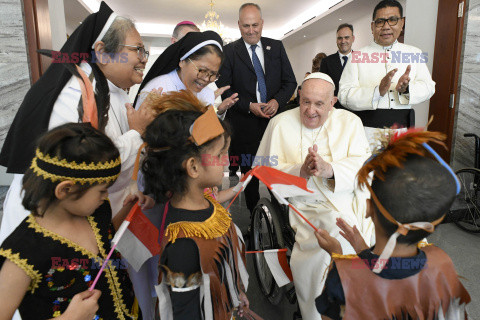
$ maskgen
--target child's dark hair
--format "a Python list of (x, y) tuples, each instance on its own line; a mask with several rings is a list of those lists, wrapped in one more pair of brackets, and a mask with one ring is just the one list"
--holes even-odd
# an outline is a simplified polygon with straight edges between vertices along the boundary
[[(162, 113), (148, 126), (144, 135), (144, 139), (147, 144), (147, 154), (142, 164), (142, 170), (145, 180), (145, 192), (153, 195), (158, 202), (166, 202), (171, 194), (184, 194), (187, 189), (187, 173), (183, 166), (184, 160), (193, 157), (201, 158), (201, 154), (215, 142), (223, 136), (225, 140), (224, 148), (226, 148), (230, 131), (228, 126), (223, 120), (221, 123), (225, 133), (199, 146), (189, 141), (191, 124), (202, 114), (205, 107), (191, 92), (182, 91), (180, 92), (173, 92), (162, 96), (164, 103), (160, 101), (160, 105), (168, 106), (168, 110)], [(175, 104), (182, 110), (175, 110)]]
[[(93, 128), (89, 123), (69, 123), (53, 129), (49, 131), (40, 137), (37, 144), (39, 150), (42, 154), (61, 159), (65, 159), (69, 162), (75, 161), (78, 165), (84, 162), (87, 164), (117, 160), (119, 156), (119, 151), (111, 140), (104, 134), (98, 130)], [(25, 173), (23, 180), (23, 185), (24, 195), (22, 203), (24, 207), (35, 215), (42, 216), (50, 205), (56, 201), (55, 191), (56, 185), (65, 180), (53, 181), (38, 175), (30, 167)], [(73, 192), (78, 200), (93, 184), (86, 183), (86, 184), (77, 184), (78, 188)]]
[[(372, 189), (383, 206), (391, 215), (394, 219), (403, 224), (415, 222), (432, 222), (440, 218), (447, 213), (456, 196), (456, 182), (452, 175), (439, 163), (435, 160), (414, 154), (410, 154), (406, 158), (402, 167), (390, 167), (384, 174), (384, 180), (374, 179), (372, 183)], [(411, 230), (406, 236), (400, 235), (397, 240), (398, 243), (414, 244), (429, 236), (429, 232), (422, 230)], [(398, 226), (387, 220), (381, 213), (373, 201), (372, 201), (377, 219), (389, 238), (397, 230)]]

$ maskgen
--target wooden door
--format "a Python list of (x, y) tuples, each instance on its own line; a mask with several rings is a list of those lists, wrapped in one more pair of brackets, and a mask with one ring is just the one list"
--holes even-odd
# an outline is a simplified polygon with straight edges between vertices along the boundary
[(51, 58), (40, 55), (37, 51), (39, 49), (52, 49), (52, 44), (50, 18), (48, 4), (48, 0), (23, 0), (24, 15), (26, 32), (28, 55), (31, 79), (31, 85), (35, 83), (51, 64)]
[(444, 132), (447, 136), (446, 144), (449, 150), (440, 147), (435, 147), (438, 153), (449, 163), (451, 159), (451, 153), (452, 141), (454, 133), (455, 109), (457, 108), (458, 88), (458, 79), (462, 49), (464, 21), (466, 6), (465, 0), (439, 0), (433, 68), (432, 78), (436, 83), (436, 90), (434, 96), (430, 99), (429, 118), (434, 115), (434, 119), (428, 130)]

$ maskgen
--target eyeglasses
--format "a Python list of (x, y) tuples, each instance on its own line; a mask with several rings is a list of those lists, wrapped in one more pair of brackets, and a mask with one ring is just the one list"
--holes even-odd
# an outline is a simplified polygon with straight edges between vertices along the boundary
[(148, 60), (149, 55), (149, 51), (147, 51), (146, 52), (145, 47), (141, 46), (128, 45), (124, 44), (119, 44), (122, 46), (136, 48), (138, 56), (139, 56), (140, 60), (144, 60), (144, 59)]
[(220, 76), (221, 75), (217, 72), (212, 72), (206, 69), (199, 69), (193, 61), (189, 58), (187, 59), (193, 64), (197, 71), (197, 78), (200, 79), (208, 78), (209, 82), (216, 81)]
[(398, 24), (398, 21), (402, 19), (403, 18), (392, 16), (394, 17), (389, 17), (388, 19), (380, 18), (373, 21), (374, 22), (376, 27), (383, 27), (387, 21), (389, 25), (390, 26), (394, 26)]

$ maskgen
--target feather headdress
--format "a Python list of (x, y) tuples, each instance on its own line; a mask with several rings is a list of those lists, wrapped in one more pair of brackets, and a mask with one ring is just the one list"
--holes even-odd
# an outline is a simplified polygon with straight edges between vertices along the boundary
[(363, 166), (357, 174), (359, 186), (364, 187), (368, 183), (370, 171), (374, 173), (374, 177), (383, 181), (385, 172), (391, 167), (403, 167), (403, 163), (409, 154), (416, 154), (422, 156), (429, 153), (425, 147), (425, 143), (433, 142), (446, 148), (444, 141), (446, 137), (443, 133), (437, 132), (423, 131), (423, 129), (414, 128), (402, 133), (396, 132), (385, 137), (381, 142), (381, 146)]
[(357, 174), (358, 183), (361, 188), (365, 187), (370, 191), (372, 199), (381, 214), (392, 223), (398, 226), (397, 231), (391, 235), (378, 260), (379, 262), (374, 267), (373, 272), (378, 273), (382, 271), (385, 265), (380, 262), (389, 260), (393, 252), (397, 242), (397, 238), (401, 235), (405, 235), (411, 230), (423, 230), (432, 233), (437, 225), (443, 220), (444, 216), (434, 221), (427, 221), (407, 223), (403, 224), (397, 221), (384, 207), (372, 189), (369, 183), (369, 175), (373, 171), (373, 180), (377, 178), (384, 181), (384, 176), (389, 168), (397, 167), (402, 168), (407, 156), (413, 154), (421, 156), (432, 155), (443, 166), (450, 172), (455, 179), (457, 186), (457, 195), (460, 190), (460, 184), (456, 176), (450, 166), (426, 143), (431, 142), (444, 146), (445, 135), (438, 132), (423, 131), (423, 129), (411, 129), (402, 133), (397, 132), (385, 138), (379, 151), (370, 158), (366, 162)]

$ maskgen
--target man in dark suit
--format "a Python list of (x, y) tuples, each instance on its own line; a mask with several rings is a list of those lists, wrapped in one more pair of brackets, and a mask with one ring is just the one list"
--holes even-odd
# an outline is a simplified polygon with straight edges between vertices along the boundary
[[(331, 77), (335, 84), (335, 90), (334, 95), (337, 96), (339, 88), (339, 82), (344, 68), (346, 64), (350, 61), (351, 57), (352, 47), (355, 37), (353, 34), (353, 25), (344, 23), (340, 25), (337, 29), (336, 35), (337, 37), (336, 41), (338, 49), (336, 53), (328, 56), (322, 60), (320, 68), (320, 72), (328, 74)], [(343, 106), (337, 101), (334, 108), (343, 108)]]
[[(230, 89), (221, 94), (223, 99), (229, 97), (234, 93), (238, 93), (239, 100), (227, 113), (226, 117), (232, 126), (233, 132), (230, 151), (231, 167), (240, 166), (241, 172), (245, 173), (253, 166), (261, 164), (254, 161), (255, 155), (270, 118), (278, 112), (279, 108), (283, 108), (290, 99), (296, 88), (296, 80), (285, 50), (281, 41), (262, 37), (263, 21), (260, 8), (257, 4), (247, 3), (240, 7), (238, 24), (242, 38), (224, 47), (225, 60), (219, 72), (221, 76), (216, 83), (219, 88), (230, 85)], [(245, 191), (247, 206), (251, 213), (259, 199), (258, 186), (258, 179), (252, 179)]]

